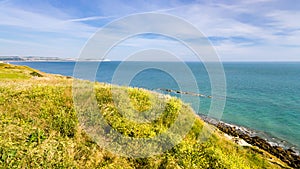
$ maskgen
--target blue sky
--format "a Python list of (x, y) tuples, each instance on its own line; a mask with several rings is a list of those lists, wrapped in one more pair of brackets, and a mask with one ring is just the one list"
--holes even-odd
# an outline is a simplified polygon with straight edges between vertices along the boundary
[[(107, 0), (92, 0), (88, 1), (80, 0), (46, 0), (42, 1), (38, 0), (0, 0), (0, 55), (41, 56), (48, 56), (70, 58), (77, 58), (86, 41), (101, 27), (116, 19), (133, 14), (147, 12), (156, 12), (170, 14), (177, 16), (184, 19), (192, 24), (200, 30), (211, 42), (222, 61), (300, 61), (300, 22), (298, 21), (300, 17), (300, 2), (296, 0), (249, 0), (240, 1), (231, 0), (224, 2), (215, 0), (181, 1), (177, 0), (165, 1), (158, 1), (143, 0), (135, 1)], [(120, 44), (119, 50), (114, 53), (117, 57), (121, 57), (122, 53), (128, 49), (139, 49), (140, 46), (154, 46), (158, 44), (162, 46), (168, 46), (170, 49), (174, 43), (167, 38), (160, 38), (140, 36), (129, 40), (126, 45)]]

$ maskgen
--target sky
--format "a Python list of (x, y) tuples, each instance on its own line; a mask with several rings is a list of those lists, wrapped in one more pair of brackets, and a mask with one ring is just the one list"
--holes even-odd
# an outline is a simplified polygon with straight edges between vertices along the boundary
[[(150, 0), (134, 0), (130, 1), (114, 0), (42, 0), (0, 0), (0, 56), (37, 56), (71, 58), (77, 58), (88, 40), (100, 29), (106, 25), (125, 16), (148, 12), (173, 15), (182, 19), (193, 25), (206, 36), (218, 55), (221, 61), (300, 61), (300, 2), (296, 0), (229, 0), (225, 2), (216, 0), (172, 0), (168, 1)], [(115, 60), (122, 60), (126, 52), (131, 51), (137, 51), (144, 48), (163, 48), (166, 50), (178, 49), (177, 53), (185, 53), (185, 49), (176, 48), (180, 45), (175, 40), (165, 37), (147, 35), (143, 36), (135, 36), (118, 45), (112, 52)], [(191, 60), (187, 54), (180, 56), (185, 60)]]

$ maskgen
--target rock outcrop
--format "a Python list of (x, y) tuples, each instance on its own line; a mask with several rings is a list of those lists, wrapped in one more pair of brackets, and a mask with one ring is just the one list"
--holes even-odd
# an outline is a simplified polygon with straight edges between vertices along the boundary
[(270, 153), (280, 159), (284, 162), (290, 166), (294, 168), (300, 168), (300, 157), (294, 150), (290, 149), (285, 149), (279, 146), (273, 146), (266, 140), (257, 136), (253, 136), (252, 134), (245, 130), (239, 127), (222, 122), (206, 117), (202, 117), (202, 119), (208, 123), (213, 125), (217, 127), (220, 130), (229, 135), (240, 138), (244, 140), (248, 143), (254, 146), (256, 146)]

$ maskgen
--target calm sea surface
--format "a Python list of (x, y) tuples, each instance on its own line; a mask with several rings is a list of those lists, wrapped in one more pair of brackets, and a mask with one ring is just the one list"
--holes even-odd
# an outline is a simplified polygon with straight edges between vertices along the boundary
[[(227, 85), (227, 94), (225, 110), (222, 117), (222, 121), (246, 127), (256, 131), (258, 135), (265, 137), (270, 141), (274, 141), (287, 146), (294, 146), (300, 149), (300, 63), (289, 63), (223, 63)], [(136, 73), (134, 78), (130, 80), (130, 86), (142, 87), (152, 90), (159, 88), (163, 88), (179, 90), (178, 84), (184, 83), (188, 83), (184, 78), (176, 80), (166, 72), (156, 69), (147, 69)], [(69, 76), (73, 76), (75, 62), (15, 62), (12, 64), (25, 65), (49, 73), (60, 74)], [(199, 93), (206, 95), (210, 95), (211, 90), (209, 78), (204, 66), (200, 63), (191, 62), (186, 64), (192, 71), (196, 79), (199, 86)], [(96, 77), (96, 81), (111, 83), (114, 73), (120, 62), (102, 62), (99, 67)], [(200, 106), (199, 113), (203, 114), (207, 114), (210, 104), (210, 98), (200, 98)], [(181, 71), (177, 71), (176, 63), (162, 63), (155, 63), (167, 66), (180, 77), (184, 77), (185, 73)], [(146, 63), (138, 62), (131, 62), (123, 71), (123, 73), (141, 65)], [(193, 100), (185, 100), (193, 105)], [(127, 76), (122, 77), (123, 77), (125, 82)], [(181, 95), (171, 94), (179, 97)], [(118, 84), (122, 86), (127, 84)]]

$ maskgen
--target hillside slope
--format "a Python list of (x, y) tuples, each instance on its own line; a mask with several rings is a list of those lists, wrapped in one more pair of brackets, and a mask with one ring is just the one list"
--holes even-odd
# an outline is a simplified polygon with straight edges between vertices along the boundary
[[(206, 127), (205, 123), (198, 117), (194, 115), (192, 109), (178, 99), (169, 97), (164, 97), (143, 89), (114, 86), (106, 84), (95, 83), (95, 91), (98, 105), (100, 112), (114, 129), (126, 136), (135, 138), (146, 137), (152, 137), (167, 130), (178, 114), (183, 112), (190, 117), (195, 118), (193, 126), (189, 133), (182, 142), (164, 153), (146, 158), (135, 158), (118, 156), (100, 147), (83, 129), (82, 124), (79, 123), (74, 106), (72, 94), (72, 85), (73, 79), (57, 75), (51, 75), (23, 66), (17, 66), (5, 64), (0, 64), (0, 168), (250, 168), (283, 168), (288, 166), (275, 157), (255, 147), (243, 147), (234, 143), (226, 138), (222, 133), (212, 126)], [(166, 108), (162, 115), (156, 120), (150, 123), (135, 123), (127, 119), (117, 111), (121, 109), (127, 112), (127, 117), (135, 117), (134, 113), (142, 112), (161, 104), (165, 104)], [(127, 110), (129, 104), (122, 101), (125, 92), (129, 95), (132, 110)], [(112, 90), (118, 91), (117, 106), (112, 98)], [(212, 132), (209, 138), (205, 141), (201, 141), (202, 133)]]

